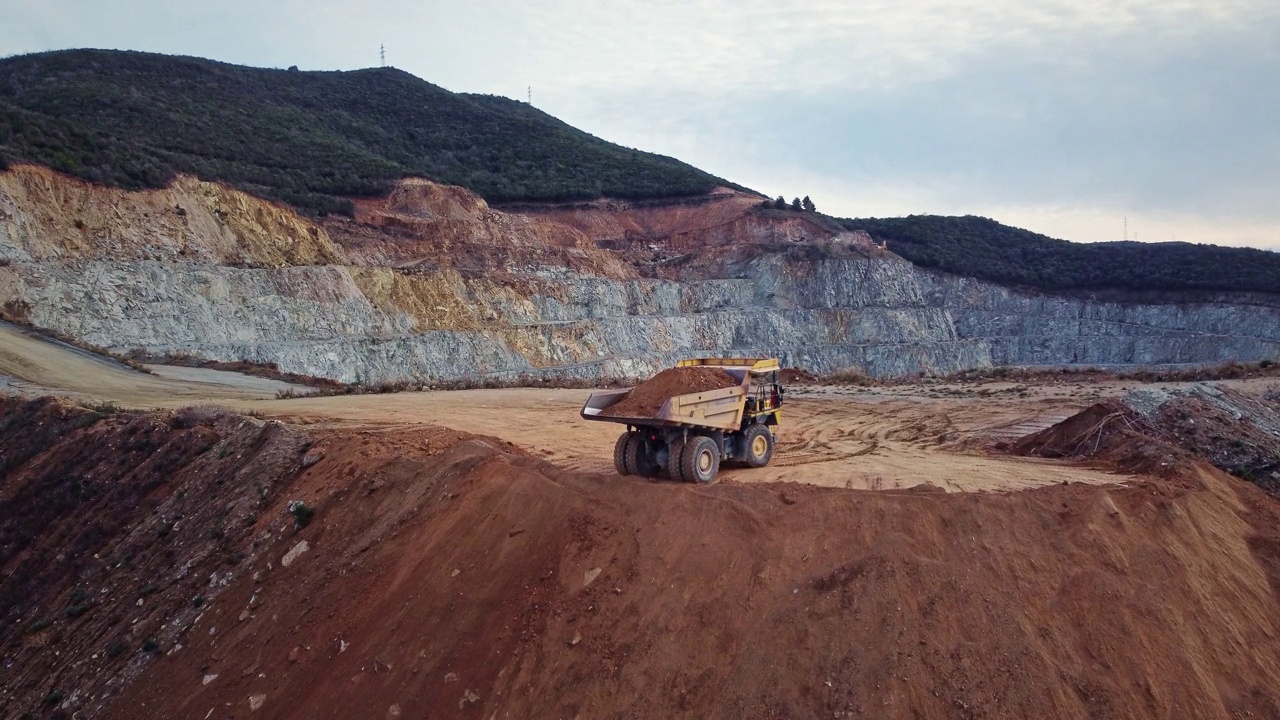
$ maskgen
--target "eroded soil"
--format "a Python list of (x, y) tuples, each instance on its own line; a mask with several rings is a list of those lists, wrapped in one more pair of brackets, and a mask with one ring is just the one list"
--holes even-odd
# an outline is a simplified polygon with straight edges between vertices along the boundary
[[(1143, 464), (1121, 462), (1132, 439), (1159, 450), (1162, 439), (1141, 434), (1092, 440), (1112, 409), (1060, 426), (1059, 422), (1126, 390), (1132, 383), (940, 384), (889, 388), (795, 387), (788, 393), (775, 463), (761, 470), (731, 470), (709, 487), (618, 477), (609, 451), (621, 426), (578, 417), (586, 391), (517, 389), (274, 400), (268, 389), (143, 375), (96, 360), (72, 369), (82, 399), (148, 409), (211, 400), (237, 410), (95, 411), (64, 401), (0, 399), (0, 524), (3, 534), (0, 649), (0, 716), (12, 717), (213, 718), (481, 717), (915, 718), (1280, 717), (1280, 508), (1275, 499), (1190, 454), (1145, 455)], [(31, 394), (58, 376), (23, 369), (21, 356), (4, 367)], [(1059, 459), (1009, 454), (1040, 432), (1035, 450), (1063, 448)], [(1262, 398), (1272, 386), (1261, 379), (1230, 386)]]

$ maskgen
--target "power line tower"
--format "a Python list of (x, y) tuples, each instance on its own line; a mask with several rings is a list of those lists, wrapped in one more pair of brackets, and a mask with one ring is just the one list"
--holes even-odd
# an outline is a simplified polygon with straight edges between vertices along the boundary
[(1124, 229), (1123, 234), (1123, 238), (1126, 242), (1128, 240), (1127, 231), (1127, 216), (1125, 216), (1123, 222)]
[(385, 44), (380, 44), (380, 63), (381, 67), (386, 67)]
[(530, 106), (532, 106), (532, 97), (531, 84), (527, 89), (527, 101)]

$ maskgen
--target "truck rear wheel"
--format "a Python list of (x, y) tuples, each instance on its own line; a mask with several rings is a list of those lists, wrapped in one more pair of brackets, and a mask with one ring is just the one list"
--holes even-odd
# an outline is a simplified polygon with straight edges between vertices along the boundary
[(669, 476), (672, 480), (682, 482), (687, 480), (683, 474), (681, 457), (686, 444), (683, 438), (675, 438), (668, 444), (668, 459), (667, 468)]
[(654, 456), (650, 442), (646, 441), (642, 433), (631, 433), (634, 437), (627, 446), (625, 459), (627, 468), (634, 474), (642, 477), (649, 478), (655, 477), (660, 469)]
[(744, 431), (745, 463), (751, 467), (764, 467), (770, 461), (774, 447), (774, 439), (771, 431), (764, 424), (752, 424)]
[(622, 434), (615, 443), (614, 456), (615, 468), (619, 475), (626, 476), (633, 474), (633, 467), (628, 464), (632, 455), (631, 446), (640, 444), (639, 434), (633, 431), (629, 431)]
[(720, 463), (720, 449), (714, 439), (704, 436), (696, 436), (690, 438), (685, 444), (682, 452), (680, 466), (682, 479), (688, 482), (696, 482), (700, 484), (710, 483), (715, 477), (718, 471)]

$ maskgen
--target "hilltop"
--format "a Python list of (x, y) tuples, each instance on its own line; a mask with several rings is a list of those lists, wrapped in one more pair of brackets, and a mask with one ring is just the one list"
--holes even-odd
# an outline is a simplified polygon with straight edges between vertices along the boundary
[(491, 202), (580, 200), (609, 197), (633, 199), (699, 195), (727, 182), (679, 161), (606, 142), (523, 103), (501, 97), (453, 93), (398, 69), (378, 68), (343, 72), (251, 68), (196, 58), (108, 50), (70, 50), (0, 59), (0, 166), (28, 161), (98, 183), (130, 189), (162, 188), (180, 172), (227, 183), (254, 194), (309, 210), (351, 212), (350, 198), (386, 195), (397, 180), (414, 175), (468, 188)]
[(887, 242), (891, 251), (920, 266), (1008, 285), (1033, 287), (1052, 291), (1075, 290), (1203, 291), (1276, 293), (1280, 288), (1280, 254), (1261, 250), (1174, 242), (1160, 243), (1115, 242), (1079, 243), (1057, 239), (976, 216), (957, 217), (914, 215), (903, 218), (863, 218), (838, 220), (847, 229), (865, 230), (875, 239)]

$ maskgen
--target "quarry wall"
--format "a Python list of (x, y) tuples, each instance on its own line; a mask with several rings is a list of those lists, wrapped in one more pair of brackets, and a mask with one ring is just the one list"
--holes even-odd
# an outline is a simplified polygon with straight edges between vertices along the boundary
[(1267, 301), (1127, 302), (1021, 292), (979, 281), (926, 271), (847, 233), (844, 237), (794, 219), (752, 216), (755, 199), (732, 193), (671, 211), (602, 206), (529, 214), (496, 211), (462, 190), (410, 179), (384, 203), (363, 203), (356, 219), (318, 222), (220, 185), (183, 177), (165, 190), (132, 193), (86, 185), (37, 167), (18, 167), (0, 175), (0, 303), (8, 314), (103, 347), (276, 364), (280, 370), (353, 382), (448, 378), (476, 374), (550, 373), (581, 378), (643, 375), (680, 357), (707, 354), (781, 355), (785, 363), (821, 372), (856, 367), (874, 376), (940, 374), (995, 365), (1157, 365), (1280, 358), (1280, 306)]

